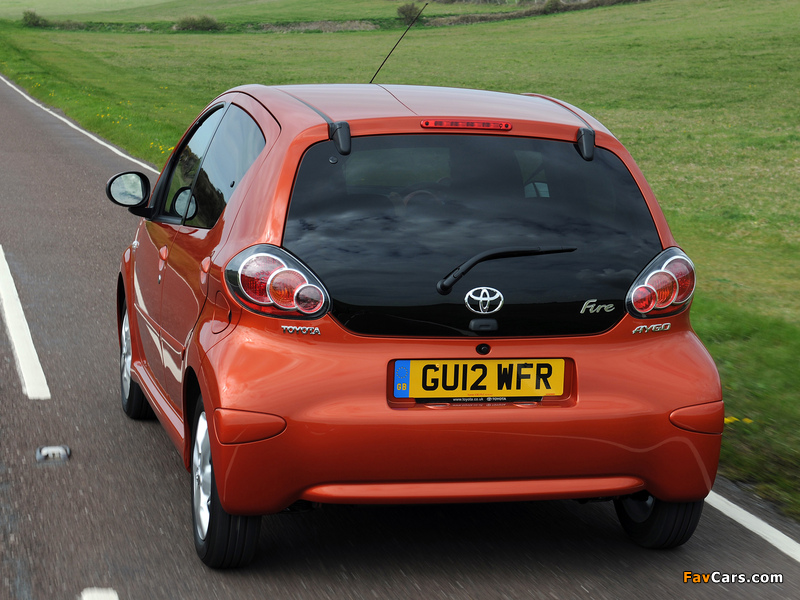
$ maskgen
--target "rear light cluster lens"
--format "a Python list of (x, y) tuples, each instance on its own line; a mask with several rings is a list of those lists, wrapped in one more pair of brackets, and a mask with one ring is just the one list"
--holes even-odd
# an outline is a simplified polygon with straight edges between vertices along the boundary
[(672, 304), (676, 296), (678, 284), (674, 276), (670, 273), (664, 270), (660, 270), (650, 275), (647, 279), (646, 287), (647, 286), (655, 290), (656, 296), (655, 309), (663, 309)]
[(692, 295), (694, 291), (696, 282), (694, 266), (688, 258), (684, 257), (674, 257), (668, 261), (664, 268), (664, 270), (670, 273), (676, 278), (678, 285), (678, 289), (674, 303), (679, 304), (685, 303)]
[(242, 290), (252, 302), (262, 305), (268, 305), (272, 303), (269, 292), (269, 278), (278, 270), (287, 268), (284, 262), (268, 254), (257, 254), (248, 259), (239, 269), (239, 279)]
[(632, 302), (635, 309), (641, 313), (647, 313), (654, 309), (657, 301), (657, 291), (649, 285), (642, 285), (633, 290), (632, 295)]
[(280, 248), (267, 246), (259, 246), (244, 251), (235, 257), (226, 268), (226, 280), (232, 292), (246, 307), (277, 316), (295, 317), (302, 316), (315, 317), (320, 316), (327, 308), (327, 296), (321, 284), (316, 278), (299, 260)]
[(696, 278), (693, 264), (683, 252), (676, 248), (670, 248), (657, 257), (635, 281), (628, 294), (627, 306), (632, 315), (637, 317), (650, 316), (663, 316), (681, 311), (692, 296), (695, 288)]

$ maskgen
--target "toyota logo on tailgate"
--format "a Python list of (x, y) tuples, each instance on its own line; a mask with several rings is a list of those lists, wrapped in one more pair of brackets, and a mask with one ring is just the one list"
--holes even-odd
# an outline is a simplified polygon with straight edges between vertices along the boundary
[(468, 292), (465, 298), (465, 303), (468, 309), (479, 314), (488, 314), (496, 312), (502, 307), (504, 300), (502, 293), (493, 288), (485, 287), (473, 288)]

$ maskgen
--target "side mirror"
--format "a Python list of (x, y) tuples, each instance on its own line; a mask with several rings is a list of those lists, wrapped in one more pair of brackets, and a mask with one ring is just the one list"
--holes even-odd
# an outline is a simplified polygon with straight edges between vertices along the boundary
[(194, 218), (197, 212), (197, 206), (195, 198), (191, 191), (191, 187), (187, 187), (181, 188), (176, 195), (173, 205), (173, 209), (176, 214), (182, 218), (182, 221), (188, 221)]
[(146, 206), (149, 201), (150, 195), (150, 182), (147, 176), (139, 172), (125, 172), (116, 175), (109, 180), (106, 186), (106, 193), (109, 199), (114, 203), (118, 205), (130, 208), (141, 208)]

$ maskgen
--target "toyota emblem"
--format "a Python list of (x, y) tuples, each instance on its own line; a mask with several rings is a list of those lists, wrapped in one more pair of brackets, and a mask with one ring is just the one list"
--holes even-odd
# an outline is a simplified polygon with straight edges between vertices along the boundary
[(465, 298), (465, 303), (468, 309), (475, 313), (482, 314), (490, 314), (498, 311), (502, 306), (504, 302), (504, 298), (501, 292), (493, 288), (485, 287), (473, 288), (468, 292)]

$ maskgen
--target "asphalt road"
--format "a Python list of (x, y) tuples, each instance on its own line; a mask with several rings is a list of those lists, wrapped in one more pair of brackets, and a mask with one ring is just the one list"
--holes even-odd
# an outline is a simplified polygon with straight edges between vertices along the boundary
[[(800, 564), (709, 505), (691, 542), (673, 551), (644, 551), (627, 541), (609, 503), (583, 505), (573, 502), (417, 507), (328, 507), (314, 512), (264, 517), (258, 557), (249, 568), (228, 572), (209, 571), (197, 559), (192, 545), (188, 474), (159, 423), (129, 421), (119, 409), (114, 294), (119, 257), (132, 236), (137, 218), (106, 200), (103, 187), (111, 174), (136, 167), (37, 108), (0, 81), (0, 241), (17, 288), (52, 396), (49, 400), (29, 400), (22, 392), (8, 335), (0, 327), (0, 600), (75, 599), (90, 587), (114, 590), (120, 599), (375, 598), (465, 599), (538, 598), (800, 598)], [(800, 527), (775, 515), (769, 507), (724, 481), (715, 489), (800, 541)], [(781, 574), (783, 584), (683, 583), (686, 571), (696, 574)], [(68, 444), (73, 455), (65, 465), (36, 464), (38, 446)]]

